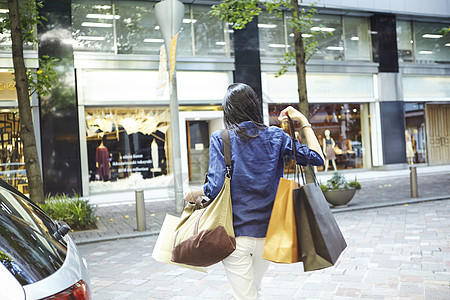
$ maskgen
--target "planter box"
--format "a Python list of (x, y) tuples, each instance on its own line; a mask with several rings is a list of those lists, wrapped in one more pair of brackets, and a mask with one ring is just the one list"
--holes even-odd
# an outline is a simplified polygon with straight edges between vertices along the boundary
[(324, 195), (327, 201), (328, 202), (334, 206), (337, 207), (347, 206), (348, 202), (352, 199), (356, 191), (356, 189), (352, 189), (332, 190), (323, 192)]

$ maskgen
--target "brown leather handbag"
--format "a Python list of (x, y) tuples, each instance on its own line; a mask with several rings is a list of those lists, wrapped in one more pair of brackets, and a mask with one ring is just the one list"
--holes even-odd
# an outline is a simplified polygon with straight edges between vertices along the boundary
[(236, 248), (236, 242), (232, 220), (232, 211), (230, 187), (231, 175), (231, 155), (229, 134), (228, 130), (222, 130), (222, 136), (224, 151), (225, 162), (227, 170), (222, 188), (218, 196), (205, 207), (201, 208), (200, 201), (196, 201), (197, 203), (188, 202), (180, 218), (181, 220), (177, 228), (172, 253), (172, 261), (175, 262), (193, 266), (206, 267), (221, 261), (232, 253)]

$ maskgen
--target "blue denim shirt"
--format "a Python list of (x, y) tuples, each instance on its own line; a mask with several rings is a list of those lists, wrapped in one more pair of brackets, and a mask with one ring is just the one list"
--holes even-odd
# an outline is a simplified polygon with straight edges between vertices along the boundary
[[(271, 126), (264, 129), (259, 129), (251, 122), (245, 122), (240, 124), (249, 134), (254, 135), (258, 129), (260, 135), (243, 142), (236, 133), (230, 130), (230, 137), (232, 170), (231, 189), (234, 231), (236, 236), (265, 237), (280, 177), (282, 177), (284, 167), (283, 158), (288, 154), (293, 158), (292, 149), (293, 141), (281, 128)], [(209, 169), (207, 175), (207, 180), (203, 188), (206, 196), (213, 200), (222, 188), (226, 171), (223, 150), (223, 144), (220, 131), (215, 131), (210, 138), (209, 161)], [(296, 156), (298, 163), (302, 165), (323, 165), (324, 161), (318, 153), (301, 144), (295, 139)]]

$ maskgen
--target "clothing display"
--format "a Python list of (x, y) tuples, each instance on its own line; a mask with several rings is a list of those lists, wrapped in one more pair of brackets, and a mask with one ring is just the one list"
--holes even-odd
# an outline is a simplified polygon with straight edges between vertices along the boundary
[(108, 149), (104, 146), (100, 145), (102, 146), (97, 147), (96, 152), (96, 157), (97, 173), (99, 177), (100, 180), (108, 180), (110, 176), (110, 168), (109, 163), (110, 165), (109, 158), (109, 153)]
[[(284, 163), (283, 158), (287, 155), (292, 157), (293, 141), (280, 127), (267, 127), (263, 129), (259, 129), (251, 122), (244, 122), (239, 125), (246, 130), (248, 134), (253, 135), (259, 130), (258, 137), (243, 142), (234, 131), (230, 131), (230, 138), (232, 157), (232, 176), (231, 189), (235, 236), (265, 237), (278, 185), (279, 179), (283, 175)], [(223, 146), (220, 131), (215, 131), (210, 138), (210, 148), (209, 169), (206, 182), (203, 188), (206, 196), (213, 200), (218, 194), (223, 185), (225, 172), (225, 164), (222, 150)], [(295, 140), (295, 147), (297, 155), (297, 161), (302, 165), (322, 165), (323, 161), (319, 154)]]
[(336, 159), (336, 155), (333, 146), (333, 141), (330, 137), (330, 139), (325, 139), (326, 145), (325, 155), (327, 160), (334, 159)]

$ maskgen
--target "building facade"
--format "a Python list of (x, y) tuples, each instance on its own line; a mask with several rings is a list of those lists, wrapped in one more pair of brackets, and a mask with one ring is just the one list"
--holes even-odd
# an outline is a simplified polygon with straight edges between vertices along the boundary
[[(43, 28), (39, 28), (39, 45), (25, 45), (26, 64), (31, 70), (38, 68), (38, 59), (47, 55), (59, 58), (59, 79), (50, 96), (32, 101), (46, 193), (78, 193), (85, 195), (142, 188), (149, 189), (173, 185), (171, 150), (171, 128), (168, 91), (164, 87), (164, 73), (159, 71), (162, 39), (154, 12), (155, 1), (104, 1), (60, 0), (45, 1), (40, 13), (49, 19)], [(318, 13), (314, 18), (313, 29), (327, 34), (318, 40), (319, 48), (309, 59), (307, 65), (307, 83), (311, 123), (325, 151), (334, 145), (334, 159), (328, 161), (328, 167), (317, 171), (402, 167), (409, 163), (450, 164), (450, 34), (446, 35), (441, 29), (450, 26), (450, 1), (395, 1), (324, 1), (317, 2)], [(208, 15), (211, 3), (193, 1), (185, 4), (185, 15), (177, 46), (177, 84), (183, 176), (186, 182), (201, 182), (208, 167), (209, 135), (222, 127), (221, 101), (228, 85), (233, 82), (245, 82), (252, 86), (262, 98), (265, 123), (281, 127), (276, 117), (285, 106), (298, 104), (296, 73), (293, 68), (281, 77), (274, 76), (280, 68), (278, 61), (292, 48), (293, 38), (289, 28), (290, 15), (287, 11), (280, 19), (265, 12), (241, 31)], [(26, 192), (16, 97), (14, 91), (10, 42), (5, 34), (0, 41), (0, 118), (2, 166), (0, 176)], [(0, 14), (7, 14), (6, 1), (0, 1)]]

